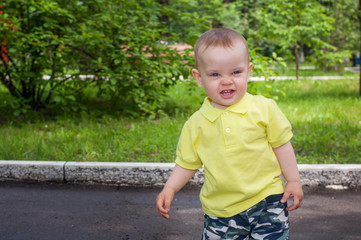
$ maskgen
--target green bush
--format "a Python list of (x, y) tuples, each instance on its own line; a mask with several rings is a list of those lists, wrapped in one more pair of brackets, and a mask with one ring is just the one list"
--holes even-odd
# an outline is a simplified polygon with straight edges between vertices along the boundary
[[(142, 1), (112, 0), (69, 1), (57, 0), (48, 1), (42, 0), (8, 0), (3, 8), (3, 13), (0, 17), (0, 23), (11, 22), (7, 24), (0, 24), (1, 37), (6, 40), (7, 62), (3, 58), (0, 67), (0, 81), (8, 90), (15, 99), (13, 106), (18, 109), (27, 109), (23, 106), (29, 106), (34, 110), (55, 105), (57, 109), (76, 111), (85, 110), (77, 100), (82, 94), (85, 87), (93, 86), (97, 89), (96, 94), (98, 98), (107, 100), (111, 99), (117, 102), (121, 111), (133, 114), (140, 113), (154, 115), (159, 113), (158, 105), (168, 86), (173, 85), (180, 75), (187, 76), (187, 71), (182, 65), (182, 56), (168, 46), (159, 42), (164, 39), (165, 31), (159, 20), (162, 12), (162, 5), (155, 1), (147, 0)], [(42, 79), (44, 75), (48, 76), (47, 80)]]

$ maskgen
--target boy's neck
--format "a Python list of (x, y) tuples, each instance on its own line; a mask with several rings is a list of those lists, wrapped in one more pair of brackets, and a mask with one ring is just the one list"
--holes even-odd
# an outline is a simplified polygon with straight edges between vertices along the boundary
[(231, 106), (224, 106), (219, 104), (215, 104), (211, 98), (210, 101), (211, 106), (213, 106), (215, 108), (223, 110), (227, 109), (227, 108)]
[(209, 100), (212, 107), (213, 106), (215, 108), (219, 109), (224, 110), (236, 104), (242, 100), (245, 96), (247, 93), (246, 91), (246, 94), (237, 102), (232, 105), (229, 105), (225, 106), (227, 105), (222, 105), (214, 103), (212, 99), (208, 97)]

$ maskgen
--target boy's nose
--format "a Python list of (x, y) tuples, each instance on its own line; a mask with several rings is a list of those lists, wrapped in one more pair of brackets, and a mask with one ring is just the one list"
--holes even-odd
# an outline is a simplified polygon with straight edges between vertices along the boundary
[(233, 79), (231, 78), (233, 77), (224, 77), (223, 79), (222, 77), (222, 82), (221, 83), (225, 85), (227, 84), (231, 84)]

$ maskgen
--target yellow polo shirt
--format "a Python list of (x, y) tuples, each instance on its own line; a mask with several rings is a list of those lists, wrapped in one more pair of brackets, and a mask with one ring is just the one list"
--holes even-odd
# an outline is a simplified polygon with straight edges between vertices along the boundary
[(283, 193), (284, 189), (283, 183), (280, 177), (281, 171), (278, 161), (272, 149), (287, 143), (293, 136), (290, 123), (273, 100), (260, 96), (254, 96), (247, 93), (240, 101), (224, 110), (212, 107), (210, 101), (207, 97), (200, 109), (191, 116), (184, 126), (178, 144), (176, 162), (181, 167), (194, 170), (204, 166), (205, 181), (200, 193), (200, 198), (204, 212), (209, 216), (224, 217), (231, 217), (251, 207), (270, 195)]

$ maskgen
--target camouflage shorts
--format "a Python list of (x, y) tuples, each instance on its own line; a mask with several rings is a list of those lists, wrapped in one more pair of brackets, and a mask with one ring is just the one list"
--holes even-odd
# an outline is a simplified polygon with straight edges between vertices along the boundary
[(280, 202), (282, 194), (277, 195), (271, 195), (257, 204), (243, 212), (232, 217), (224, 218), (210, 217), (205, 214), (204, 219), (204, 225), (203, 240), (238, 239), (257, 239), (278, 240), (289, 239), (289, 223), (288, 212), (284, 209), (287, 207), (287, 203), (284, 204)]

